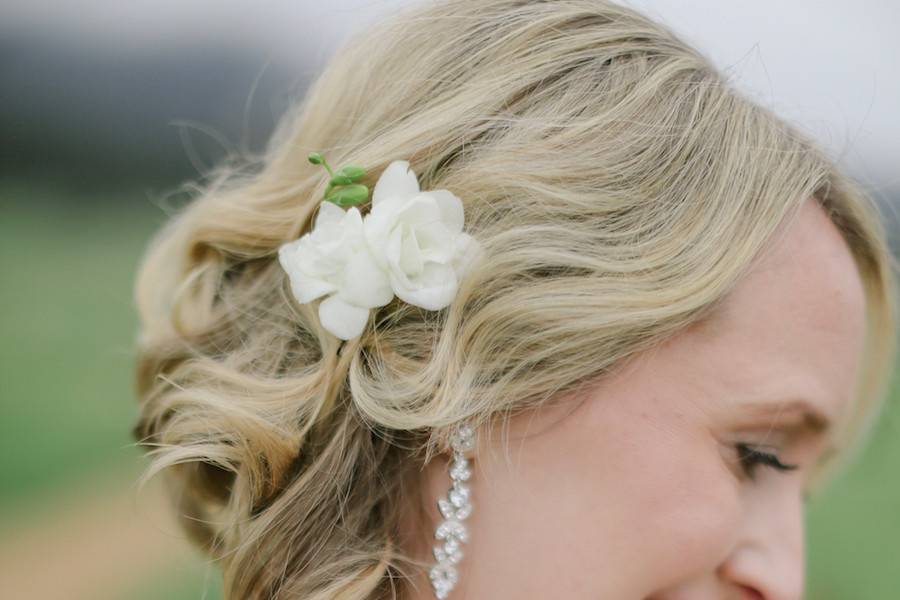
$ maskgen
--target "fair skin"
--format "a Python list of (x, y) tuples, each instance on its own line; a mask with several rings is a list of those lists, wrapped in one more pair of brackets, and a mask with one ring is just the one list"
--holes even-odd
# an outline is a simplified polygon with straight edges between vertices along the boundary
[[(467, 520), (470, 536), (460, 568), (460, 580), (449, 599), (684, 600), (800, 600), (804, 594), (804, 502), (811, 466), (824, 457), (832, 440), (827, 429), (798, 427), (804, 422), (803, 407), (785, 401), (799, 398), (838, 426), (851, 412), (864, 344), (865, 298), (860, 276), (842, 235), (811, 198), (727, 299), (713, 320), (687, 329), (651, 351), (643, 352), (590, 390), (582, 402), (560, 403), (517, 415), (495, 431), (478, 430), (478, 446), (471, 452), (473, 513)], [(447, 459), (432, 461), (422, 474), (429, 526), (411, 525), (405, 531), (414, 555), (431, 564), (434, 525), (441, 519), (434, 503), (448, 490)], [(790, 471), (759, 463), (748, 473), (739, 457), (739, 443), (775, 456), (780, 463), (798, 466)], [(408, 589), (408, 600), (434, 598), (426, 572)]]

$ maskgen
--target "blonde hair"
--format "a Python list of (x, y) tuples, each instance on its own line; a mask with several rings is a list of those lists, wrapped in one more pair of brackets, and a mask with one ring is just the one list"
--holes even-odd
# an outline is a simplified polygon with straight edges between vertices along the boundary
[[(866, 286), (869, 332), (858, 414), (848, 438), (863, 439), (886, 395), (895, 352), (896, 286), (879, 214), (873, 201), (802, 133), (734, 90), (706, 58), (663, 26), (626, 7), (602, 0), (447, 0), (416, 6), (353, 37), (334, 57), (294, 110), (282, 120), (266, 151), (243, 165), (221, 165), (214, 177), (153, 238), (137, 274), (136, 301), (141, 323), (135, 387), (142, 411), (133, 433), (154, 459), (143, 480), (163, 471), (186, 531), (223, 566), (227, 598), (379, 599), (395, 596), (396, 579), (414, 562), (399, 551), (396, 534), (401, 511), (412, 504), (415, 475), (445, 443), (451, 426), (465, 420), (475, 425), (553, 400), (603, 377), (628, 357), (661, 342), (714, 310), (778, 230), (813, 195), (845, 236)], [(466, 228), (483, 245), (487, 258), (462, 281), (453, 304), (441, 311), (425, 311), (397, 299), (373, 311), (364, 334), (342, 344), (317, 321), (317, 303), (297, 305), (276, 259), (278, 246), (307, 232), (328, 181), (306, 158), (311, 150), (322, 151), (333, 165), (361, 164), (370, 187), (391, 160), (408, 159), (423, 189), (449, 188), (465, 202)]]

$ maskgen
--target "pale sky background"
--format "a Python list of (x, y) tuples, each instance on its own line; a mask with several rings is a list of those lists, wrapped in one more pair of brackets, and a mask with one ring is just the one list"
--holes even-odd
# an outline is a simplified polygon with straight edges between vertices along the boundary
[[(879, 200), (891, 199), (895, 207), (900, 198), (900, 4), (894, 0), (790, 0), (719, 1), (711, 0), (621, 0), (668, 24), (728, 73), (734, 83), (783, 116), (795, 122), (824, 143), (834, 156), (874, 191)], [(6, 3), (0, 10), (0, 36), (9, 31), (78, 38), (79, 42), (126, 55), (224, 40), (233, 45), (261, 49), (266, 55), (289, 62), (320, 65), (347, 34), (362, 29), (369, 20), (418, 0), (234, 0), (131, 0), (124, 2), (81, 0), (74, 2), (32, 0)]]

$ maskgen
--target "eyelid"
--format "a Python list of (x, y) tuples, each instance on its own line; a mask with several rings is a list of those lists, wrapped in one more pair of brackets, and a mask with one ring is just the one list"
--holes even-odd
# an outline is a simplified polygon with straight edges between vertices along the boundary
[[(765, 426), (761, 426), (741, 429), (741, 431), (746, 444), (758, 448), (767, 447), (773, 449), (786, 445), (796, 440), (798, 436), (801, 432), (795, 428), (788, 425), (777, 423), (772, 423)], [(748, 439), (757, 441), (746, 441)]]
[(787, 464), (781, 461), (778, 455), (777, 451), (771, 452), (762, 449), (765, 445), (758, 445), (745, 442), (738, 442), (733, 445), (737, 453), (739, 462), (744, 472), (751, 480), (754, 479), (756, 467), (763, 466), (771, 468), (779, 472), (793, 471), (799, 468), (800, 464)]
[(750, 456), (755, 456), (770, 457), (778, 461), (778, 463), (782, 464), (786, 467), (793, 468), (797, 468), (797, 465), (792, 465), (787, 463), (783, 463), (780, 459), (779, 450), (763, 444), (757, 444), (746, 442), (737, 442), (736, 447), (746, 449), (745, 455)]

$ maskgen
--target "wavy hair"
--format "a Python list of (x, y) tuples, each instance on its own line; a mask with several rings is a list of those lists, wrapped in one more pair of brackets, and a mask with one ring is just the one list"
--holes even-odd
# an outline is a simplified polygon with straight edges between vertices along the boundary
[[(865, 191), (801, 131), (738, 92), (707, 58), (662, 25), (629, 8), (603, 0), (441, 0), (417, 5), (358, 34), (340, 48), (299, 101), (282, 119), (264, 152), (235, 163), (222, 163), (152, 238), (137, 272), (135, 294), (140, 323), (134, 380), (140, 411), (132, 433), (152, 458), (142, 480), (161, 474), (189, 537), (222, 564), (226, 598), (254, 599), (363, 600), (397, 597), (396, 579), (421, 566), (402, 554), (396, 541), (400, 514), (416, 495), (416, 474), (443, 447), (452, 426), (464, 420), (476, 425), (543, 404), (606, 376), (624, 360), (709, 315), (748, 270), (779, 227), (814, 196), (845, 237), (866, 284), (868, 336), (856, 418), (846, 433), (847, 444), (864, 439), (885, 400), (895, 353), (896, 279), (879, 211)], [(408, 159), (423, 189), (449, 188), (465, 202), (466, 228), (481, 243), (487, 258), (461, 282), (454, 303), (441, 311), (426, 311), (396, 299), (372, 312), (364, 334), (344, 343), (321, 328), (316, 303), (297, 305), (276, 257), (278, 247), (309, 229), (328, 180), (305, 159), (311, 150), (321, 151), (335, 164), (361, 164), (370, 187), (392, 159)]]

